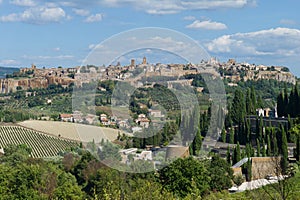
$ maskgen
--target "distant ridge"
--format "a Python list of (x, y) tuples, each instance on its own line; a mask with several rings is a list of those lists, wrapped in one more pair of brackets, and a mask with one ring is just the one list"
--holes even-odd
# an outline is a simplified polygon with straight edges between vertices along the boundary
[(13, 74), (11, 73), (16, 72), (20, 70), (19, 68), (11, 67), (4, 67), (0, 66), (0, 78), (5, 78), (6, 76), (6, 74)]

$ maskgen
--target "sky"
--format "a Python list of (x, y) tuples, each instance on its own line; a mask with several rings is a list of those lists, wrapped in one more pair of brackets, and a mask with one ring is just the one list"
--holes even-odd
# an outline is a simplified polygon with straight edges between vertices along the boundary
[[(147, 27), (158, 27), (175, 31), (184, 34), (198, 43), (210, 56), (215, 57), (222, 62), (232, 58), (240, 62), (278, 66), (287, 66), (295, 75), (300, 76), (300, 30), (300, 16), (299, 12), (300, 0), (280, 0), (276, 1), (266, 0), (126, 0), (52, 0), (48, 1), (36, 0), (0, 0), (0, 66), (13, 67), (28, 67), (32, 64), (42, 67), (55, 67), (59, 66), (70, 67), (81, 65), (85, 59), (96, 46), (114, 35), (125, 31)], [(131, 58), (136, 56), (137, 62), (141, 61), (143, 55), (150, 54), (148, 61), (152, 63), (161, 62), (167, 62), (158, 51), (154, 52), (148, 49), (135, 54), (130, 53)], [(168, 46), (173, 37), (158, 33), (156, 37), (152, 34), (152, 40)], [(125, 66), (130, 63), (129, 57), (120, 61)], [(114, 44), (117, 49), (121, 44)], [(176, 60), (172, 54), (171, 59)], [(174, 48), (179, 47), (173, 44)]]

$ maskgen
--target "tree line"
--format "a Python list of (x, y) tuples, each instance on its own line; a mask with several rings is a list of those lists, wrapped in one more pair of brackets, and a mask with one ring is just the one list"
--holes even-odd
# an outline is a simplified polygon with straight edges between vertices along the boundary
[(300, 116), (300, 97), (298, 88), (298, 84), (296, 84), (293, 88), (289, 94), (286, 86), (284, 90), (280, 92), (280, 93), (277, 97), (277, 108), (278, 116), (281, 117), (287, 117), (289, 116), (293, 118), (298, 117)]

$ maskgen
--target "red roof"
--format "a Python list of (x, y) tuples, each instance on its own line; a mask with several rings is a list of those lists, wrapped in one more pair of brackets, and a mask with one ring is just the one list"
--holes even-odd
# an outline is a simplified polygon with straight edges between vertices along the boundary
[(72, 116), (72, 114), (60, 114), (60, 117), (63, 118), (71, 118)]

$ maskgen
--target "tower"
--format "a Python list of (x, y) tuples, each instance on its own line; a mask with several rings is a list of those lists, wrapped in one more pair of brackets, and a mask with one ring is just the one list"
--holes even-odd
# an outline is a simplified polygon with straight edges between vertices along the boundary
[(33, 70), (37, 69), (36, 68), (36, 67), (33, 63), (31, 66), (32, 71)]
[(131, 59), (131, 66), (134, 67), (135, 65), (135, 59)]
[(143, 58), (143, 60), (142, 64), (145, 64), (143, 65), (147, 64), (147, 61), (145, 55)]

